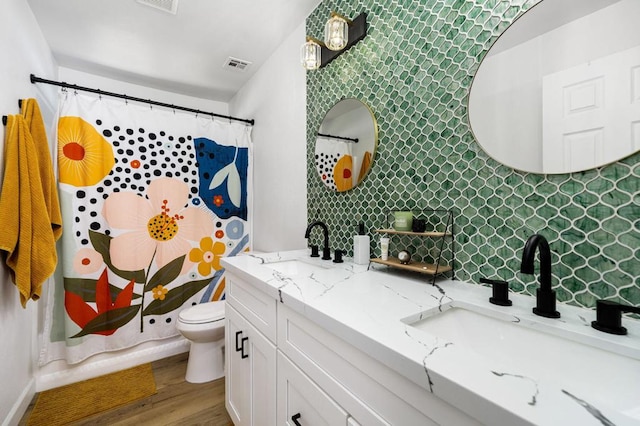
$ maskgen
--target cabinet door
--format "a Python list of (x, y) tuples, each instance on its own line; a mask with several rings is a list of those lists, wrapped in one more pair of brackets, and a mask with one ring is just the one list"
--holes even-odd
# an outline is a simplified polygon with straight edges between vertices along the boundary
[(231, 306), (227, 305), (225, 314), (226, 320), (225, 339), (226, 371), (226, 407), (229, 414), (236, 426), (268, 426), (275, 425), (276, 417), (276, 350), (274, 345), (259, 332)]
[(347, 425), (348, 414), (285, 356), (278, 350), (278, 425), (296, 426), (300, 425), (307, 426), (325, 426)]

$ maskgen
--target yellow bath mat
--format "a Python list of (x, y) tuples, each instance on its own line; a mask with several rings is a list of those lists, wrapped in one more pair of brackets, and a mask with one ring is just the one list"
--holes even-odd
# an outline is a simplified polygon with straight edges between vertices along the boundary
[(151, 364), (147, 363), (136, 367), (42, 392), (38, 394), (36, 402), (27, 422), (28, 426), (55, 425), (63, 425), (152, 395), (156, 393), (156, 386)]

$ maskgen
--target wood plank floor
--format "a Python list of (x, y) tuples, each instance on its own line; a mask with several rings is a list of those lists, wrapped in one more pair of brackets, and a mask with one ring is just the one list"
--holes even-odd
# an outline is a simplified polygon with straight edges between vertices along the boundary
[[(225, 383), (223, 378), (211, 382), (200, 384), (187, 383), (184, 379), (187, 364), (188, 352), (151, 363), (158, 391), (155, 395), (96, 415), (71, 424), (75, 426), (86, 425), (153, 425), (174, 426), (181, 425), (234, 426), (225, 409)], [(35, 397), (18, 425), (25, 426), (35, 401)]]

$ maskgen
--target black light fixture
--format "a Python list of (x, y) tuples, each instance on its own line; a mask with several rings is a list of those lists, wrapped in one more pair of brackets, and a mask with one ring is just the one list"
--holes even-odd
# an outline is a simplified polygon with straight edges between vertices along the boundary
[(306, 43), (302, 45), (301, 52), (301, 61), (304, 68), (308, 70), (312, 70), (324, 67), (367, 35), (367, 24), (366, 19), (367, 15), (364, 11), (354, 19), (350, 20), (335, 12), (331, 12), (331, 17), (328, 21), (325, 27), (325, 41), (324, 43), (312, 37), (307, 37)]

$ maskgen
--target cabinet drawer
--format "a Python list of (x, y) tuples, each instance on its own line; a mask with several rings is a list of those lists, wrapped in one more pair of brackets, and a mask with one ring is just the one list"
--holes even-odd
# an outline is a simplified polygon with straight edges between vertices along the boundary
[(277, 357), (278, 380), (277, 389), (278, 395), (277, 424), (282, 425), (329, 426), (347, 425), (348, 414), (288, 359), (279, 351)]
[(284, 353), (351, 415), (360, 423), (366, 425), (418, 425), (422, 426), (439, 424), (478, 425), (476, 421), (356, 348), (320, 327), (284, 305), (279, 305), (278, 310), (278, 348)]
[(226, 295), (226, 300), (256, 328), (274, 344), (276, 340), (276, 300), (244, 281), (227, 272), (226, 278), (227, 282)]

